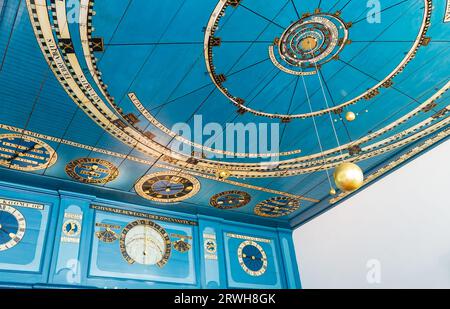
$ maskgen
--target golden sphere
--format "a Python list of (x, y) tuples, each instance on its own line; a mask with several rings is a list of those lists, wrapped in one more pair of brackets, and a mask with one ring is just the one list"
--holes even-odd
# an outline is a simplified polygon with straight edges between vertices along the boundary
[(359, 189), (363, 185), (364, 177), (363, 173), (360, 167), (355, 164), (346, 162), (347, 163), (342, 163), (336, 167), (333, 175), (336, 186), (343, 191), (350, 192)]
[(225, 179), (229, 178), (231, 174), (230, 173), (229, 171), (225, 170), (219, 170), (217, 174), (218, 178), (221, 179)]
[(356, 118), (356, 117), (355, 113), (354, 113), (350, 111), (346, 113), (345, 117), (347, 121), (351, 122), (355, 120)]

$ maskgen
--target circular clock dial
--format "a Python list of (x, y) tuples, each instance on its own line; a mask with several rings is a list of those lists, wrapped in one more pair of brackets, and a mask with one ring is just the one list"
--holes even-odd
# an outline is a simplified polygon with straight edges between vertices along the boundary
[(4, 251), (9, 249), (17, 245), (21, 241), (24, 236), (26, 228), (26, 221), (20, 211), (12, 207), (5, 205), (0, 205), (0, 251)]
[(13, 169), (25, 171), (32, 171), (44, 169), (54, 164), (57, 160), (57, 155), (53, 148), (39, 139), (21, 134), (2, 134), (0, 137), (0, 165), (8, 167)]
[(233, 190), (234, 191), (227, 191), (219, 193), (211, 197), (210, 204), (214, 207), (222, 209), (230, 209), (242, 207), (248, 204), (251, 200), (251, 196), (246, 192)]
[(63, 233), (68, 236), (75, 237), (73, 236), (78, 236), (81, 230), (81, 227), (79, 222), (75, 220), (68, 220), (64, 222), (63, 227)]
[(189, 175), (172, 172), (161, 172), (145, 176), (139, 180), (135, 187), (136, 192), (141, 196), (147, 199), (154, 201), (167, 203), (176, 202), (189, 198), (196, 194), (200, 190), (200, 185), (197, 179)]
[(67, 174), (74, 179), (81, 182), (85, 183), (104, 184), (109, 182), (117, 178), (119, 174), (118, 168), (108, 161), (102, 159), (94, 158), (81, 158), (70, 162), (65, 169)]
[(279, 217), (288, 215), (298, 209), (300, 204), (298, 200), (290, 198), (284, 197), (276, 197), (263, 201), (256, 205), (254, 211), (257, 215), (265, 217)]
[(137, 220), (127, 225), (122, 232), (120, 243), (121, 252), (125, 259), (131, 264), (136, 263), (144, 265), (157, 265), (161, 267), (166, 263), (170, 255), (171, 250), (170, 243), (170, 238), (164, 229), (155, 223), (148, 220)]
[(216, 253), (217, 249), (216, 242), (213, 240), (205, 240), (204, 247), (205, 245), (205, 250), (209, 253), (214, 254), (212, 253)]
[(265, 252), (261, 246), (257, 243), (253, 241), (243, 241), (238, 248), (238, 256), (239, 262), (243, 270), (247, 273), (252, 276), (261, 276), (266, 272), (268, 264), (267, 257)]

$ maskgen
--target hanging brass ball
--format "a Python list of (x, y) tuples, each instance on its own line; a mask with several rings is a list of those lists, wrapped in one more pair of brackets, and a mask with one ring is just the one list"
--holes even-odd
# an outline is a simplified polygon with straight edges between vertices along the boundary
[(333, 175), (336, 186), (343, 191), (350, 192), (359, 189), (363, 185), (364, 177), (363, 173), (360, 167), (355, 164), (346, 162), (337, 166), (335, 170)]
[(349, 112), (346, 113), (345, 117), (347, 121), (351, 122), (355, 120), (356, 118), (356, 116), (354, 112), (349, 111)]
[(331, 188), (329, 192), (330, 195), (336, 195), (336, 190), (333, 188)]

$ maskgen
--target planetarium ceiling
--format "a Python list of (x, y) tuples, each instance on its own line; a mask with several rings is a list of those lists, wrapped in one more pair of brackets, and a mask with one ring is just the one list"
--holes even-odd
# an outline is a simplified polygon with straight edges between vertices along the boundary
[[(170, 1), (130, 0), (95, 1), (91, 0), (4, 0), (1, 8), (0, 39), (0, 136), (1, 174), (10, 169), (43, 176), (43, 183), (51, 178), (139, 195), (143, 204), (177, 210), (238, 218), (263, 218), (269, 222), (288, 222), (295, 225), (333, 206), (355, 192), (338, 191), (334, 183), (333, 172), (341, 162), (354, 162), (364, 171), (364, 185), (369, 185), (414, 157), (446, 139), (450, 132), (449, 126), (450, 8), (445, 0), (320, 1), (280, 0), (174, 0)], [(245, 145), (239, 145), (239, 135), (244, 132)], [(240, 123), (246, 130), (233, 131)], [(177, 129), (190, 128), (190, 134)]]

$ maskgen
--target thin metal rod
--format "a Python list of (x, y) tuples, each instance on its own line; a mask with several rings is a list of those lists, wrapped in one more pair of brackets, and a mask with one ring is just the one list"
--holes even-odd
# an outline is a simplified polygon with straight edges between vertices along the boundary
[[(319, 133), (315, 119), (315, 117), (311, 117), (313, 121), (315, 132), (318, 142), (322, 156), (323, 160), (323, 164), (325, 165), (325, 158), (323, 148), (320, 137)], [(302, 74), (302, 79), (305, 91), (306, 97), (307, 95), (307, 100), (310, 110), (311, 114), (313, 111), (312, 106), (308, 90), (307, 91), (306, 81), (305, 83), (305, 78)], [(330, 187), (330, 189), (333, 188), (331, 181), (330, 176), (328, 169), (325, 168), (326, 173), (327, 177)]]
[[(341, 156), (343, 155), (341, 144), (335, 127), (333, 119), (331, 115), (331, 111), (328, 111), (329, 118), (331, 123), (336, 140), (336, 141), (338, 145)], [(317, 65), (317, 63), (315, 63), (315, 67), (318, 74), (317, 74), (320, 84), (323, 96), (325, 101), (326, 107), (328, 110), (329, 108), (328, 99), (327, 99), (324, 88), (321, 76), (320, 77), (319, 71)]]

